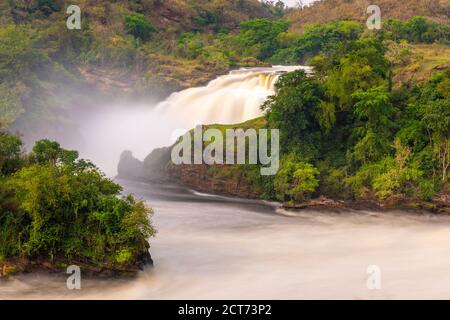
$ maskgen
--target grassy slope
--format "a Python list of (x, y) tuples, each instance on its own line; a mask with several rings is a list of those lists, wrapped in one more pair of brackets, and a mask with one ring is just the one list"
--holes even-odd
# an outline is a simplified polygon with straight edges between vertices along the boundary
[[(225, 71), (195, 59), (190, 60), (166, 54), (176, 46), (176, 39), (183, 32), (197, 31), (208, 33), (218, 29), (225, 29), (232, 32), (237, 30), (242, 21), (263, 17), (267, 17), (271, 14), (256, 0), (122, 0), (118, 1), (98, 0), (94, 1), (80, 0), (75, 3), (81, 8), (82, 22), (89, 26), (90, 33), (96, 43), (89, 54), (97, 60), (95, 65), (88, 63), (79, 66), (82, 73), (92, 85), (101, 84), (99, 90), (113, 92), (128, 92), (137, 86), (143, 85), (144, 77), (150, 78), (152, 83), (161, 82), (163, 87), (170, 87), (170, 91), (198, 85), (210, 79), (213, 75)], [(44, 30), (66, 21), (65, 8), (73, 2), (62, 0), (53, 0), (60, 5), (61, 10), (47, 17), (40, 14), (36, 7), (39, 0), (22, 0), (18, 1), (0, 1), (0, 27), (10, 24), (28, 24), (34, 28)], [(151, 21), (158, 31), (154, 38), (143, 46), (139, 52), (133, 52), (133, 45), (128, 40), (124, 25), (125, 17), (141, 12)], [(126, 54), (139, 55), (138, 62), (132, 65), (126, 62), (108, 63), (117, 56)], [(213, 15), (213, 23), (203, 23), (198, 20), (206, 13)], [(117, 48), (124, 48), (120, 53)]]
[(445, 45), (435, 44), (418, 44), (414, 45), (411, 45), (411, 50), (412, 56), (408, 64), (395, 66), (393, 70), (394, 74), (394, 82), (397, 86), (403, 83), (406, 84), (412, 84), (426, 81), (434, 72), (450, 68), (450, 47)]
[(382, 19), (393, 18), (402, 20), (406, 20), (414, 16), (421, 16), (428, 17), (440, 23), (448, 23), (450, 12), (450, 0), (379, 0), (375, 3), (370, 0), (322, 0), (309, 7), (302, 9), (297, 9), (290, 12), (289, 17), (293, 22), (292, 30), (297, 31), (302, 31), (306, 24), (317, 23), (324, 23), (332, 20), (339, 19), (354, 20), (362, 22), (366, 21), (369, 16), (366, 12), (368, 6), (374, 4), (378, 5), (381, 9)]
[[(63, 10), (70, 4), (76, 4), (81, 8), (82, 16), (95, 26), (95, 32), (101, 32), (105, 34), (112, 34), (123, 31), (123, 19), (127, 14), (139, 12), (143, 14), (152, 21), (157, 28), (162, 29), (167, 34), (190, 31), (199, 28), (195, 20), (200, 12), (209, 11), (219, 15), (221, 25), (232, 30), (238, 28), (241, 21), (267, 15), (266, 11), (257, 0), (161, 0), (121, 0), (117, 1), (101, 0), (79, 0), (75, 2), (64, 0), (55, 0)], [(21, 0), (17, 1), (0, 1), (1, 22), (13, 21), (20, 22), (29, 21), (29, 13), (33, 12), (39, 0)]]

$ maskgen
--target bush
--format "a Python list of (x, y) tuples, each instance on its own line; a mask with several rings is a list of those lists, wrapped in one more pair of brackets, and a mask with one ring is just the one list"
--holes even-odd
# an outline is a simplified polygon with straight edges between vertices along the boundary
[(48, 16), (54, 12), (55, 12), (60, 10), (60, 6), (53, 0), (39, 0), (38, 3), (38, 9), (46, 16)]
[(137, 39), (141, 39), (139, 40), (145, 41), (149, 40), (151, 36), (156, 30), (150, 21), (142, 14), (134, 14), (125, 18), (125, 28), (127, 33), (133, 35)]
[(384, 24), (383, 31), (385, 38), (397, 41), (401, 39), (404, 39), (414, 43), (428, 43), (437, 42), (448, 43), (450, 34), (450, 27), (445, 24), (439, 24), (420, 16), (416, 16), (407, 21), (402, 21), (394, 19), (387, 20)]
[(219, 16), (217, 13), (205, 10), (203, 10), (199, 12), (198, 16), (197, 16), (193, 18), (193, 22), (197, 25), (201, 27), (205, 27), (210, 25), (214, 25), (218, 23), (219, 21)]
[(274, 185), (277, 199), (280, 201), (289, 201), (293, 200), (299, 202), (303, 201), (310, 197), (312, 193), (316, 190), (319, 184), (317, 177), (319, 174), (318, 170), (310, 164), (302, 162), (296, 162), (294, 157), (291, 155), (282, 161), (281, 168), (275, 178)]
[(256, 46), (259, 50), (258, 59), (263, 60), (270, 58), (276, 51), (279, 48), (277, 44), (277, 37), (288, 30), (291, 24), (288, 20), (281, 20), (273, 21), (269, 19), (256, 19), (246, 22), (242, 22), (240, 26), (240, 31), (239, 38), (243, 47), (253, 52)]
[(282, 150), (287, 151), (297, 148), (303, 155), (305, 160), (315, 155), (320, 144), (320, 127), (318, 117), (323, 96), (323, 88), (320, 82), (316, 78), (307, 76), (303, 70), (299, 70), (282, 76), (276, 84), (277, 95), (269, 97), (262, 108), (267, 111), (267, 117), (270, 128), (280, 129), (280, 137), (282, 146)]
[(0, 176), (5, 175), (9, 175), (17, 171), (21, 166), (23, 162), (22, 159), (22, 148), (23, 144), (19, 137), (0, 131)]
[[(76, 152), (62, 149), (56, 142), (46, 140), (37, 142), (30, 161), (35, 163), (24, 167), (9, 177), (3, 179), (0, 190), (0, 254), (6, 258), (25, 257), (32, 260), (41, 259), (52, 261), (79, 261), (113, 268), (134, 265), (148, 252), (148, 238), (156, 234), (148, 217), (153, 212), (141, 201), (136, 200), (133, 196), (119, 197), (122, 190), (120, 186), (108, 179), (90, 163), (83, 160), (78, 160)], [(11, 154), (18, 155), (17, 146)]]

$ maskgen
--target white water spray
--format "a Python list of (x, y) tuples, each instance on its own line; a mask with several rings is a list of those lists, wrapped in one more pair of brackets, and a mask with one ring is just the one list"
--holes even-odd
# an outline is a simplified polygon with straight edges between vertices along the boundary
[(168, 99), (157, 106), (156, 111), (164, 116), (169, 117), (168, 121), (176, 123), (189, 129), (198, 124), (211, 124), (215, 123), (226, 124), (240, 123), (260, 116), (262, 115), (261, 106), (267, 98), (275, 93), (275, 85), (281, 74), (302, 68), (309, 72), (308, 67), (293, 67), (278, 66), (270, 68), (262, 68), (242, 69), (233, 71), (210, 82), (208, 86), (188, 89), (171, 95)]
[(142, 160), (155, 148), (171, 145), (174, 141), (174, 132), (180, 135), (199, 124), (211, 124), (215, 123), (226, 124), (240, 123), (261, 116), (263, 112), (260, 107), (269, 96), (275, 94), (275, 83), (283, 73), (289, 72), (299, 69), (305, 69), (306, 73), (311, 70), (307, 67), (296, 67), (276, 66), (271, 68), (256, 68), (235, 70), (212, 81), (207, 86), (187, 89), (173, 94), (155, 107), (147, 106), (124, 105), (110, 106), (84, 120), (82, 127), (85, 142), (83, 147), (73, 146), (81, 151), (82, 156), (92, 160), (110, 176), (115, 176), (118, 159), (122, 151), (129, 150), (133, 152), (134, 156)]

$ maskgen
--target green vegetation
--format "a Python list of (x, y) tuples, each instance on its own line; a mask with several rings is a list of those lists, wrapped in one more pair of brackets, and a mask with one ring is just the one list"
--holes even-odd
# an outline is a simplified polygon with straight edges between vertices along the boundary
[(80, 263), (90, 266), (94, 269), (99, 267), (111, 270), (133, 270), (147, 258), (149, 245), (147, 240), (156, 233), (149, 220), (151, 211), (142, 201), (138, 201), (131, 195), (120, 198), (121, 187), (105, 177), (91, 162), (78, 159), (78, 152), (62, 149), (57, 142), (46, 140), (38, 141), (29, 155), (22, 152), (22, 141), (16, 136), (0, 132), (0, 260), (28, 259), (31, 263), (47, 261), (53, 265)]
[(278, 48), (276, 39), (281, 33), (286, 32), (290, 26), (290, 22), (286, 20), (278, 20), (274, 21), (267, 19), (258, 19), (241, 23), (240, 27), (239, 42), (246, 51), (252, 54), (257, 58), (264, 61), (274, 55)]
[[(285, 9), (281, 2), (249, 0), (229, 1), (137, 0), (81, 2), (83, 30), (68, 30), (65, 25), (65, 11), (59, 0), (8, 1), (0, 9), (0, 127), (19, 129), (27, 135), (51, 136), (51, 131), (68, 130), (67, 110), (83, 104), (83, 97), (95, 92), (95, 84), (129, 80), (125, 85), (132, 93), (147, 92), (164, 96), (176, 89), (194, 86), (234, 67), (308, 63), (314, 67), (314, 75), (308, 76), (301, 70), (284, 75), (276, 85), (276, 93), (263, 106), (267, 116), (239, 125), (240, 128), (263, 127), (281, 129), (281, 168), (276, 176), (261, 176), (258, 166), (227, 166), (203, 168), (211, 177), (234, 182), (233, 189), (245, 178), (255, 190), (244, 190), (250, 195), (258, 194), (265, 198), (294, 203), (322, 195), (336, 199), (365, 200), (396, 203), (412, 200), (429, 200), (441, 192), (448, 193), (450, 157), (450, 115), (449, 26), (435, 20), (408, 14), (409, 20), (386, 19), (382, 30), (374, 32), (364, 29), (364, 21), (322, 20), (297, 28), (298, 21), (285, 20)], [(32, 261), (48, 261), (53, 264), (79, 262), (121, 271), (137, 264), (149, 253), (147, 239), (156, 233), (148, 219), (151, 210), (131, 196), (120, 197), (121, 188), (102, 174), (92, 163), (79, 159), (77, 151), (63, 150), (58, 143), (48, 140), (37, 141), (31, 153), (25, 154), (20, 137), (0, 131), (0, 260), (24, 258)], [(103, 75), (105, 81), (96, 81), (98, 73)], [(122, 94), (112, 86), (108, 91)], [(215, 126), (223, 131), (229, 126)]]
[[(104, 88), (97, 84), (105, 84), (108, 94), (122, 96), (129, 93), (134, 96), (150, 94), (162, 98), (174, 90), (195, 86), (231, 68), (259, 66), (270, 64), (295, 64), (304, 63), (320, 52), (326, 57), (339, 56), (364, 33), (362, 24), (354, 21), (334, 21), (306, 26), (303, 33), (292, 32), (291, 21), (284, 19), (286, 11), (281, 1), (240, 0), (236, 1), (189, 1), (185, 0), (149, 1), (126, 0), (114, 2), (100, 0), (89, 4), (81, 2), (82, 30), (68, 30), (65, 25), (66, 18), (64, 7), (59, 1), (47, 0), (24, 1), (9, 2), (0, 8), (0, 122), (26, 132), (36, 132), (36, 136), (55, 136), (62, 123), (68, 124), (66, 110), (73, 108), (73, 101), (77, 100), (79, 106), (88, 93), (103, 94)], [(449, 33), (448, 26), (416, 16), (408, 21), (392, 20), (387, 21), (383, 32), (379, 36), (396, 42), (402, 39), (416, 43), (447, 42)], [(403, 61), (415, 58), (401, 50)]]
[(412, 43), (432, 43), (438, 41), (446, 43), (450, 41), (449, 35), (450, 27), (445, 24), (439, 24), (419, 16), (416, 16), (405, 22), (395, 19), (391, 19), (386, 21), (383, 26), (383, 30), (386, 36), (394, 40), (405, 39)]
[(296, 161), (292, 155), (282, 161), (281, 169), (276, 176), (274, 180), (274, 187), (277, 200), (282, 201), (288, 201), (293, 200), (299, 202), (303, 201), (309, 198), (312, 193), (316, 190), (319, 184), (317, 177), (319, 175), (319, 171), (310, 164)]
[[(365, 11), (369, 3), (358, 0), (323, 0), (315, 2), (313, 6), (306, 7), (288, 12), (287, 16), (293, 23), (293, 30), (297, 32), (303, 31), (306, 26), (310, 24), (323, 24), (335, 20), (344, 20), (355, 21), (361, 24), (365, 24), (369, 16)], [(381, 8), (381, 12), (383, 23), (390, 19), (405, 21), (417, 16), (421, 16), (438, 23), (443, 24), (448, 24), (448, 0), (404, 0), (400, 1), (390, 0), (377, 0), (376, 4)]]
[(151, 23), (143, 14), (133, 14), (135, 15), (125, 17), (125, 29), (127, 33), (133, 35), (137, 39), (145, 41), (149, 40), (152, 33), (156, 32), (156, 30)]
[[(315, 75), (307, 76), (302, 70), (284, 75), (276, 85), (277, 94), (269, 98), (263, 107), (266, 112), (268, 127), (280, 129), (281, 133), (282, 158), (280, 171), (273, 178), (257, 179), (250, 169), (243, 168), (251, 182), (258, 188), (264, 188), (266, 197), (287, 201), (301, 202), (312, 196), (324, 195), (337, 199), (356, 199), (395, 203), (411, 199), (429, 200), (441, 191), (448, 192), (450, 143), (450, 102), (449, 95), (450, 71), (447, 66), (443, 71), (436, 71), (426, 81), (414, 84), (408, 83), (393, 85), (393, 69), (397, 67), (392, 61), (392, 47), (400, 45), (405, 47), (406, 41), (430, 41), (430, 27), (415, 29), (424, 19), (414, 18), (403, 24), (409, 28), (405, 34), (378, 32), (364, 32), (354, 39), (349, 37), (339, 44), (328, 41), (324, 29), (332, 30), (331, 25), (317, 28), (319, 42), (328, 43), (309, 61), (315, 68)], [(335, 29), (342, 30), (342, 24), (333, 23)], [(306, 29), (304, 36), (314, 29)], [(397, 39), (392, 38), (392, 34), (397, 34)], [(433, 41), (441, 41), (437, 36)]]
[[(384, 203), (398, 203), (404, 201), (429, 200), (441, 192), (448, 193), (450, 126), (450, 118), (448, 46), (449, 27), (421, 17), (414, 17), (407, 21), (388, 20), (381, 31), (367, 31), (356, 21), (335, 21), (305, 27), (302, 34), (288, 31), (289, 21), (260, 19), (242, 23), (238, 35), (222, 35), (227, 42), (234, 45), (234, 61), (247, 54), (267, 62), (296, 63), (307, 60), (314, 68), (314, 75), (306, 75), (302, 70), (282, 76), (276, 85), (276, 94), (268, 99), (263, 107), (268, 128), (281, 129), (281, 168), (275, 177), (262, 177), (254, 166), (237, 166), (212, 168), (207, 172), (212, 179), (226, 179), (238, 182), (243, 175), (263, 197), (288, 202), (302, 202), (312, 197), (323, 195), (336, 199), (355, 200), (368, 200)], [(205, 44), (196, 34), (189, 34), (179, 42), (194, 57), (204, 54)], [(260, 119), (250, 123), (255, 129), (265, 125)], [(228, 126), (215, 126), (222, 130)]]
[[(197, 85), (232, 67), (262, 65), (251, 52), (243, 52), (247, 49), (238, 39), (240, 22), (260, 18), (279, 18), (284, 11), (280, 4), (255, 0), (223, 1), (197, 1), (179, 0), (157, 1), (122, 0), (113, 2), (105, 0), (90, 2), (82, 1), (76, 4), (81, 7), (82, 21), (81, 30), (67, 30), (66, 25), (66, 3), (54, 0), (32, 0), (27, 1), (7, 1), (0, 6), (0, 122), (24, 132), (33, 132), (38, 136), (56, 136), (62, 125), (70, 125), (66, 111), (80, 105), (87, 105), (93, 102), (85, 101), (87, 96), (111, 95), (116, 96), (133, 95), (149, 95), (153, 98), (163, 98), (173, 91)], [(99, 83), (108, 85), (105, 90)]]

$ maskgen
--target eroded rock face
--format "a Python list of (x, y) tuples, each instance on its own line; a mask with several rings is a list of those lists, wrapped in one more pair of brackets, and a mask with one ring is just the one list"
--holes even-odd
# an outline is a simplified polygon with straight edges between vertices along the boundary
[(64, 257), (55, 257), (53, 261), (50, 261), (46, 258), (37, 258), (33, 260), (30, 260), (26, 258), (17, 258), (0, 261), (0, 280), (3, 278), (7, 278), (16, 274), (32, 272), (36, 271), (48, 273), (66, 273), (66, 266), (73, 265), (79, 266), (84, 274), (91, 276), (108, 278), (109, 277), (122, 276), (129, 277), (136, 276), (138, 272), (146, 268), (153, 267), (154, 263), (149, 250), (150, 246), (148, 245), (146, 249), (139, 253), (134, 261), (123, 265), (107, 263), (99, 263), (82, 260), (71, 260)]
[(181, 184), (199, 191), (254, 199), (259, 198), (261, 194), (249, 183), (237, 166), (231, 165), (216, 165), (212, 166), (204, 164), (200, 165), (174, 165), (171, 161), (171, 148), (161, 148), (155, 150), (142, 162), (133, 157), (130, 151), (123, 152), (120, 161), (118, 169), (119, 174), (117, 178), (141, 181), (170, 181)]
[(159, 148), (154, 150), (147, 156), (143, 162), (134, 157), (131, 151), (124, 151), (121, 155), (118, 167), (118, 174), (117, 178), (140, 181), (164, 181), (170, 178), (166, 169), (166, 166), (170, 163), (171, 149), (169, 148)]
[(168, 164), (171, 160), (171, 148), (159, 148), (152, 151), (144, 160), (144, 165), (143, 163), (145, 174), (145, 180), (153, 180), (163, 181), (168, 179), (169, 177), (167, 173), (166, 168)]
[(121, 179), (142, 180), (145, 174), (144, 169), (143, 162), (142, 162), (134, 157), (131, 151), (125, 151), (120, 155), (120, 160), (118, 166), (118, 175), (117, 177)]
[(201, 165), (177, 165), (169, 164), (167, 167), (167, 174), (175, 181), (199, 191), (240, 197), (254, 199), (260, 198), (261, 194), (252, 186), (248, 182), (244, 175), (238, 170), (236, 166), (231, 166), (219, 165), (211, 166), (203, 164)]
[(147, 252), (142, 254), (138, 259), (138, 260), (137, 264), (140, 270), (142, 270), (146, 267), (153, 267), (154, 265), (154, 263), (150, 253), (147, 250)]

